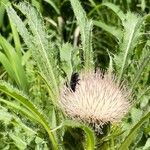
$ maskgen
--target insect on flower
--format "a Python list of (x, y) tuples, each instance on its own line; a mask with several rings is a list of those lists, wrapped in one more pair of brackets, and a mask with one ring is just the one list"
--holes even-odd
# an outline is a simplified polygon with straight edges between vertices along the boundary
[(79, 79), (80, 81), (79, 76), (79, 74), (77, 73), (73, 73), (71, 77), (70, 84), (70, 88), (71, 88), (74, 93), (75, 91), (77, 83), (78, 85), (79, 83)]
[(91, 71), (87, 72), (84, 72), (79, 75), (75, 74), (72, 77), (73, 81), (78, 81), (76, 82), (72, 82), (69, 88), (65, 86), (61, 89), (60, 100), (60, 104), (65, 113), (70, 117), (86, 123), (91, 124), (98, 129), (99, 129), (105, 124), (111, 123), (120, 122), (121, 120), (125, 115), (127, 113), (130, 106), (131, 105), (129, 100), (128, 99), (128, 93), (123, 86), (119, 85), (116, 81), (116, 80), (113, 76), (106, 72), (105, 74), (100, 71), (98, 71), (95, 73)]

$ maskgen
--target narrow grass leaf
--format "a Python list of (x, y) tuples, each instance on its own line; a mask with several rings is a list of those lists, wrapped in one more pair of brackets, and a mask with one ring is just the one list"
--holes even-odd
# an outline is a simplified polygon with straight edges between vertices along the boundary
[(119, 18), (122, 22), (125, 18), (125, 15), (124, 14), (120, 8), (114, 4), (113, 3), (105, 2), (106, 3), (102, 3), (102, 5), (107, 7), (113, 11)]
[(150, 118), (150, 112), (148, 113), (143, 117), (142, 117), (138, 123), (132, 128), (130, 132), (125, 138), (123, 142), (122, 141), (120, 148), (119, 146), (119, 150), (127, 150), (132, 142), (135, 138), (136, 136), (135, 135), (137, 131), (141, 126), (144, 122)]
[(122, 38), (122, 34), (123, 34), (121, 30), (113, 26), (108, 25), (101, 21), (99, 21), (93, 20), (93, 24), (98, 27), (99, 27), (108, 32), (108, 33), (112, 35), (117, 39), (118, 39), (119, 43), (120, 42)]
[(10, 23), (12, 31), (14, 41), (15, 45), (15, 48), (17, 53), (20, 58), (22, 57), (21, 50), (21, 45), (19, 35), (17, 31), (16, 27), (12, 21), (10, 19)]
[(0, 54), (0, 61), (9, 75), (12, 80), (14, 80), (19, 84), (15, 75), (14, 70), (13, 72), (12, 67), (7, 57), (6, 58), (6, 54), (5, 56), (1, 51)]
[(43, 0), (52, 6), (58, 15), (60, 15), (60, 10), (59, 9), (52, 0)]
[[(28, 83), (26, 78), (25, 71), (22, 65), (21, 61), (21, 57), (19, 57), (17, 53), (13, 47), (11, 45), (5, 38), (0, 35), (0, 44), (5, 52), (5, 53), (7, 56), (7, 58), (10, 64), (9, 68), (13, 71), (11, 71), (12, 73), (10, 75), (12, 76), (17, 83), (19, 87), (25, 91), (26, 93), (28, 90)], [(13, 72), (14, 73), (16, 74), (14, 75), (12, 75)], [(10, 72), (9, 73), (11, 72), (9, 71), (11, 70), (5, 70)], [(4, 62), (3, 63), (4, 65)], [(6, 65), (5, 66), (6, 68)]]
[(5, 11), (5, 5), (10, 1), (8, 0), (1, 0), (0, 3), (0, 28), (1, 28), (4, 22), (3, 19), (4, 19)]

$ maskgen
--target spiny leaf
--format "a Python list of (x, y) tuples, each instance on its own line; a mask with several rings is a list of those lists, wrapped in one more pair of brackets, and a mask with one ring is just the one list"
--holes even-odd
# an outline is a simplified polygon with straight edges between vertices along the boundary
[(16, 27), (12, 21), (10, 19), (10, 23), (12, 31), (14, 42), (15, 44), (15, 48), (17, 53), (20, 58), (22, 57), (21, 50), (21, 44), (18, 32), (17, 31)]
[(35, 116), (32, 114), (32, 112), (24, 108), (19, 105), (14, 103), (7, 100), (5, 100), (1, 98), (0, 97), (0, 102), (5, 103), (7, 106), (17, 110), (21, 112), (30, 118), (34, 120), (36, 120)]
[(43, 116), (38, 110), (31, 102), (23, 93), (9, 85), (9, 84), (3, 81), (0, 81), (0, 91), (1, 91), (5, 93), (13, 98), (17, 100), (28, 109), (34, 114), (32, 115), (35, 115), (36, 120), (44, 127), (48, 134), (53, 146), (53, 148), (57, 150), (58, 148), (58, 146), (55, 138), (53, 134), (52, 132), (51, 134), (51, 128), (50, 130), (49, 125)]
[(134, 48), (136, 47), (138, 40), (141, 35), (140, 28), (142, 24), (143, 18), (142, 18), (139, 16), (130, 12), (128, 12), (125, 17), (125, 18), (122, 23), (124, 28), (123, 37), (123, 41), (120, 43), (119, 48), (120, 52), (115, 57), (115, 61), (117, 68), (118, 66), (119, 76), (119, 81), (123, 80), (122, 79), (123, 74), (125, 70), (128, 66), (128, 61), (132, 53)]
[(50, 45), (48, 40), (47, 37), (47, 33), (45, 32), (44, 25), (41, 15), (32, 7), (27, 3), (20, 3), (20, 4), (15, 6), (26, 16), (27, 20), (31, 33), (28, 31), (23, 22), (10, 5), (7, 9), (7, 10), (9, 17), (13, 22), (16, 26), (18, 31), (23, 38), (25, 42), (29, 49), (33, 50), (32, 51), (33, 56), (35, 59), (41, 72), (45, 78), (50, 88), (51, 86), (52, 91), (51, 95), (54, 95), (51, 97), (55, 102), (58, 98), (59, 93), (58, 84), (58, 83), (56, 79), (56, 67), (55, 61), (53, 55), (53, 49), (52, 44)]
[(27, 148), (27, 143), (23, 141), (20, 137), (17, 136), (12, 133), (9, 133), (10, 138), (12, 138), (15, 143), (15, 144), (19, 149), (23, 149)]
[(88, 20), (86, 16), (86, 14), (81, 5), (79, 1), (77, 0), (70, 0), (73, 10), (77, 19), (78, 24), (80, 29), (81, 35), (82, 44), (83, 50), (84, 64), (85, 70), (89, 70), (89, 69), (93, 68), (93, 58), (92, 41), (92, 21)]
[(62, 68), (65, 72), (66, 73), (69, 80), (70, 82), (72, 72), (73, 72), (72, 60), (73, 46), (72, 48), (71, 44), (67, 43), (65, 45), (64, 43), (60, 49), (60, 54), (61, 64)]
[[(149, 64), (150, 60), (150, 49), (149, 51), (150, 45), (146, 44), (143, 50), (143, 56), (140, 57), (143, 57), (142, 60), (139, 60), (139, 66), (135, 74), (135, 75), (134, 79), (132, 83), (131, 90), (132, 91), (139, 80), (141, 76), (142, 73), (148, 64)], [(149, 42), (148, 40), (147, 44)]]
[(6, 9), (7, 11), (7, 15), (8, 13), (9, 18), (15, 25), (16, 26), (19, 33), (22, 37), (26, 45), (31, 49), (32, 49), (33, 45), (32, 41), (32, 37), (30, 33), (28, 31), (24, 23), (23, 22), (12, 7), (11, 5), (8, 5)]

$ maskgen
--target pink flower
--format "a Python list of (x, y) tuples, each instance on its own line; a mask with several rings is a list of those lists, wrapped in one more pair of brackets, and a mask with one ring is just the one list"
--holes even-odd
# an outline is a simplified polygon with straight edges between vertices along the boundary
[(123, 86), (120, 86), (116, 81), (114, 77), (107, 73), (103, 74), (101, 73), (103, 72), (99, 71), (95, 73), (91, 72), (83, 73), (80, 74), (78, 84), (76, 85), (76, 89), (74, 93), (69, 87), (63, 87), (62, 91), (61, 89), (60, 103), (62, 108), (66, 113), (69, 117), (91, 124), (92, 124), (96, 127), (101, 127), (105, 124), (109, 123), (119, 122), (124, 116), (127, 113), (130, 106), (130, 102), (128, 99), (128, 93), (124, 90)]

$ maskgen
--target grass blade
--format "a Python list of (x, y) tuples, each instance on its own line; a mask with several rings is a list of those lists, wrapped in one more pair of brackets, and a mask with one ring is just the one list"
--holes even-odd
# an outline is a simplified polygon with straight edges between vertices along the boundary
[(122, 22), (125, 18), (125, 16), (121, 9), (119, 7), (112, 3), (106, 2), (107, 3), (102, 3), (102, 5), (107, 7), (113, 11), (119, 18)]
[(135, 138), (135, 135), (137, 131), (146, 120), (150, 118), (150, 112), (148, 113), (146, 114), (148, 115), (146, 115), (142, 118), (140, 120), (131, 130), (130, 132), (122, 143), (120, 147), (119, 146), (119, 150), (124, 150), (128, 149), (128, 148), (132, 142)]
[(51, 0), (43, 0), (52, 6), (58, 15), (60, 15), (60, 11), (53, 1)]
[[(11, 76), (16, 82), (20, 88), (26, 92), (28, 91), (28, 83), (26, 78), (24, 69), (21, 62), (21, 59), (9, 42), (7, 42), (7, 40), (0, 35), (0, 44), (5, 52), (5, 53), (7, 56), (7, 62), (8, 60), (9, 62), (9, 66), (7, 66), (8, 64), (8, 61), (7, 63), (7, 65), (3, 63), (5, 62), (2, 62), (5, 67), (6, 71), (8, 71)], [(2, 53), (1, 56), (2, 58)], [(9, 69), (7, 68), (9, 67)]]
[(122, 31), (121, 30), (116, 28), (117, 27), (111, 26), (110, 26), (106, 24), (103, 22), (94, 20), (93, 23), (94, 25), (101, 28), (106, 31), (110, 34), (113, 35), (117, 40), (118, 38), (119, 43), (121, 41), (122, 37)]
[(8, 0), (1, 0), (0, 3), (0, 28), (1, 28), (4, 22), (3, 19), (4, 19), (5, 11), (5, 5), (10, 1)]
[(10, 19), (10, 23), (12, 31), (14, 41), (15, 45), (15, 48), (17, 53), (19, 57), (22, 57), (21, 50), (21, 45), (19, 36), (15, 26), (11, 20)]
[(6, 54), (5, 56), (1, 51), (0, 54), (0, 61), (4, 67), (5, 69), (8, 73), (11, 79), (17, 81), (15, 82), (19, 84), (16, 78), (14, 71), (13, 71), (10, 63), (7, 57), (6, 58)]

